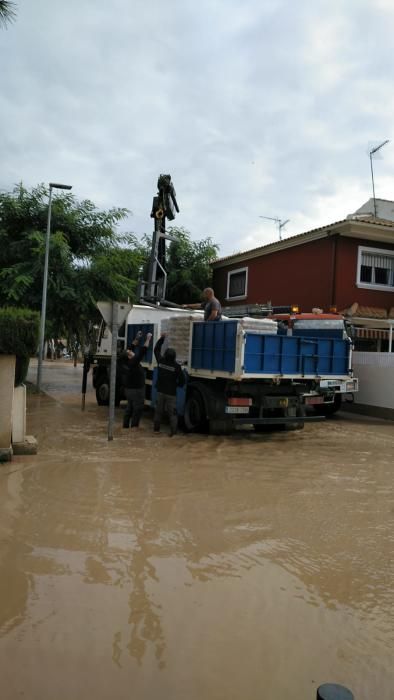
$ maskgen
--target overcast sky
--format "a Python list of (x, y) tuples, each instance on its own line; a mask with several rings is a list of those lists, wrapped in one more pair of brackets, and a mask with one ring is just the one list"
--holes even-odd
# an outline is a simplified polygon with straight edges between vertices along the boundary
[[(101, 208), (124, 205), (133, 211), (125, 227), (139, 235), (153, 230), (149, 214), (159, 172), (170, 172), (173, 178), (181, 211), (174, 223), (187, 228), (196, 240), (211, 235), (223, 256), (278, 239), (275, 223), (259, 219), (259, 215), (289, 219), (284, 237), (344, 218), (372, 196), (368, 147), (393, 136), (394, 110), (394, 0), (129, 0), (17, 0), (17, 22), (0, 31), (0, 112), (1, 154), (0, 189), (10, 190), (20, 180), (28, 187), (51, 180), (71, 184), (78, 199), (90, 198)], [(394, 139), (382, 151), (382, 159), (375, 162), (376, 196), (394, 200)]]

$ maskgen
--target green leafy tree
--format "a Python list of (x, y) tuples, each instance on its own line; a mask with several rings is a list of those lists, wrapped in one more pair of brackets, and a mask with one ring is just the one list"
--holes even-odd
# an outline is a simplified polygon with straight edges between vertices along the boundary
[(30, 356), (36, 352), (39, 334), (39, 316), (38, 312), (27, 309), (23, 309), (11, 307), (9, 308), (0, 308), (0, 354), (10, 354), (16, 356), (16, 364), (15, 381), (17, 386), (24, 381), (27, 373)]
[[(170, 301), (180, 304), (185, 303), (192, 303), (200, 301), (203, 289), (210, 285), (212, 280), (212, 271), (210, 263), (217, 258), (219, 246), (213, 242), (210, 237), (197, 241), (192, 240), (189, 232), (181, 227), (170, 227), (167, 233), (176, 239), (168, 245), (166, 255), (167, 287), (166, 298)], [(143, 243), (147, 262), (149, 259), (151, 241), (150, 237), (145, 236)], [(146, 262), (145, 275), (147, 275), (148, 264)]]
[(218, 247), (210, 237), (197, 241), (192, 240), (189, 232), (182, 228), (171, 227), (168, 233), (177, 240), (171, 242), (168, 249), (167, 264), (167, 299), (179, 303), (192, 303), (200, 300), (203, 289), (211, 284), (212, 278), (212, 271), (210, 263), (217, 258)]
[(9, 0), (0, 0), (0, 26), (5, 26), (15, 20), (16, 16), (15, 3)]
[[(96, 300), (115, 299), (122, 301), (133, 299), (140, 270), (144, 260), (145, 251), (134, 235), (117, 232), (117, 224), (129, 213), (122, 207), (100, 212), (90, 200), (79, 202), (71, 192), (63, 192), (53, 197), (52, 208), (47, 303), (47, 336), (82, 338), (89, 324), (99, 317), (96, 307)], [(29, 191), (20, 184), (11, 193), (0, 193), (0, 305), (28, 307), (39, 311), (41, 307), (46, 232), (48, 208), (48, 189), (42, 184)]]

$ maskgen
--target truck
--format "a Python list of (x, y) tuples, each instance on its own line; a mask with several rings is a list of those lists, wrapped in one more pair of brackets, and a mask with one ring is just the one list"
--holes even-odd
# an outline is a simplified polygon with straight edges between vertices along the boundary
[[(258, 431), (268, 425), (279, 424), (292, 430), (317, 417), (307, 415), (307, 406), (328, 408), (336, 394), (355, 389), (350, 369), (351, 345), (348, 339), (332, 332), (319, 334), (317, 330), (293, 327), (292, 334), (284, 333), (275, 319), (226, 318), (219, 322), (204, 322), (201, 313), (171, 308), (138, 304), (133, 306), (118, 336), (118, 349), (120, 354), (140, 332), (153, 334), (153, 342), (142, 364), (146, 370), (146, 405), (154, 405), (156, 365), (153, 353), (153, 346), (164, 330), (168, 335), (169, 341), (176, 349), (187, 379), (184, 389), (178, 390), (177, 407), (183, 426), (189, 432), (208, 430), (213, 433), (228, 433), (241, 424), (252, 425)], [(111, 356), (111, 334), (103, 322), (99, 337), (99, 344), (93, 359), (93, 383), (98, 404), (109, 404), (109, 367)], [(116, 403), (120, 402), (124, 396), (119, 372), (117, 378)]]
[(359, 386), (358, 380), (354, 375), (352, 365), (354, 330), (348, 320), (333, 308), (326, 312), (321, 309), (314, 309), (310, 312), (301, 312), (297, 305), (276, 307), (269, 302), (265, 304), (259, 304), (228, 307), (225, 311), (231, 318), (241, 318), (246, 315), (256, 318), (272, 318), (278, 322), (278, 333), (298, 337), (303, 337), (305, 342), (316, 343), (317, 339), (345, 340), (348, 344), (347, 353), (348, 363), (347, 368), (336, 363), (336, 367), (342, 369), (334, 377), (332, 373), (328, 374), (320, 367), (321, 372), (312, 383), (307, 381), (304, 397), (306, 407), (310, 407), (319, 415), (330, 417), (340, 409), (343, 401), (352, 402)]
[[(335, 394), (328, 382), (351, 376), (351, 342), (337, 333), (311, 335), (306, 327), (302, 333), (290, 323), (286, 324), (279, 318), (223, 317), (219, 322), (204, 322), (202, 312), (187, 310), (166, 301), (165, 241), (169, 238), (165, 228), (166, 214), (171, 220), (179, 210), (170, 175), (160, 175), (158, 182), (158, 194), (154, 197), (151, 215), (155, 221), (148, 279), (140, 282), (140, 303), (133, 306), (118, 334), (118, 353), (122, 353), (140, 331), (153, 334), (153, 342), (142, 363), (146, 371), (146, 404), (154, 407), (156, 395), (155, 382), (157, 370), (152, 349), (162, 332), (166, 332), (182, 363), (186, 377), (185, 387), (178, 389), (177, 408), (180, 421), (186, 431), (193, 432), (208, 430), (215, 434), (226, 434), (243, 425), (253, 426), (257, 432), (275, 424), (290, 429), (302, 428), (305, 422), (324, 419), (324, 415), (307, 415), (306, 406), (322, 396), (323, 382), (327, 382), (327, 398)], [(93, 366), (93, 383), (98, 404), (105, 405), (109, 399), (109, 369), (112, 341), (110, 328), (103, 322), (100, 328), (96, 352), (91, 359)], [(118, 405), (123, 397), (121, 373), (117, 371), (115, 401)]]
[(306, 341), (309, 337), (311, 343), (316, 342), (317, 339), (331, 341), (344, 341), (348, 344), (347, 359), (347, 367), (336, 367), (341, 370), (334, 375), (322, 373), (304, 396), (306, 406), (313, 407), (317, 414), (331, 416), (339, 410), (344, 399), (352, 403), (355, 394), (358, 390), (358, 379), (354, 376), (352, 364), (353, 344), (353, 329), (344, 317), (333, 310), (325, 313), (321, 310), (314, 310), (310, 313), (302, 312), (298, 309), (290, 314), (273, 314), (272, 317), (277, 319), (281, 326), (280, 332), (284, 332), (295, 337), (303, 337)]

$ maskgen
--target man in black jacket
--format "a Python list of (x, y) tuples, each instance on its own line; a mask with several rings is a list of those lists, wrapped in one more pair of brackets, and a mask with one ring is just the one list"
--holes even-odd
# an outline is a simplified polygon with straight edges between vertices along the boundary
[(138, 346), (143, 333), (139, 331), (131, 346), (127, 350), (121, 366), (122, 378), (126, 398), (128, 403), (123, 418), (123, 428), (127, 428), (138, 429), (140, 420), (143, 412), (145, 395), (145, 373), (143, 368), (140, 364), (148, 349), (152, 336), (151, 332), (147, 334), (143, 346)]
[(176, 390), (178, 386), (181, 387), (185, 384), (185, 377), (180, 364), (176, 360), (176, 354), (175, 350), (168, 347), (162, 356), (161, 349), (165, 339), (165, 333), (162, 333), (154, 348), (154, 353), (158, 363), (157, 388), (157, 398), (154, 416), (154, 432), (160, 431), (160, 424), (164, 414), (166, 413), (169, 419), (170, 425), (170, 435), (171, 437), (176, 433), (178, 420), (176, 409)]

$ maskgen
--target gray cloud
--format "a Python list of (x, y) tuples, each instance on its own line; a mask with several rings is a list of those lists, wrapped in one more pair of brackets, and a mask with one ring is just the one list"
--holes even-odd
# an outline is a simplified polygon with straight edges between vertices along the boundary
[[(394, 101), (391, 90), (394, 61), (391, 48), (394, 14), (387, 0), (322, 0), (293, 2), (288, 0), (201, 0), (198, 5), (190, 0), (116, 0), (110, 4), (103, 0), (58, 2), (19, 0), (17, 22), (1, 33), (0, 123), (2, 138), (2, 171), (0, 187), (6, 190), (22, 179), (27, 186), (56, 179), (71, 183), (78, 198), (92, 198), (100, 207), (127, 206), (134, 212), (126, 225), (138, 234), (151, 231), (150, 207), (158, 172), (171, 171), (182, 211), (175, 222), (188, 228), (195, 239), (210, 235), (221, 244), (222, 255), (275, 239), (275, 226), (258, 218), (260, 214), (291, 219), (285, 230), (288, 236), (347, 215), (370, 196), (369, 162), (366, 153), (370, 140), (390, 138)], [(389, 144), (376, 170), (377, 195), (393, 199), (394, 144)]]

